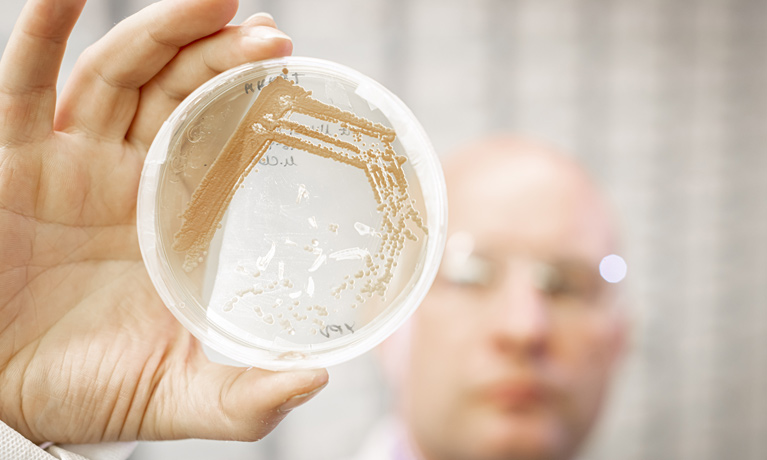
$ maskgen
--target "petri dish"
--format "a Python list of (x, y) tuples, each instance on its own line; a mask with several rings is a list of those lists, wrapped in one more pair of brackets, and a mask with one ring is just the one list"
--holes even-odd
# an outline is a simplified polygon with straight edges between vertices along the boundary
[(275, 370), (323, 367), (343, 362), (366, 352), (395, 331), (417, 308), (434, 279), (444, 248), (446, 229), (446, 194), (442, 170), (427, 135), (410, 110), (394, 95), (375, 81), (343, 65), (311, 58), (289, 57), (246, 64), (215, 77), (184, 100), (163, 125), (148, 152), (139, 186), (137, 220), (140, 247), (147, 270), (162, 300), (179, 321), (206, 346), (241, 364)]

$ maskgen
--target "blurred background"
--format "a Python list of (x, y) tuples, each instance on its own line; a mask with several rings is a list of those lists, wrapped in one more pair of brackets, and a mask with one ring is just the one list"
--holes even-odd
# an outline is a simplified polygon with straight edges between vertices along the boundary
[[(627, 281), (635, 325), (631, 349), (601, 423), (582, 459), (718, 460), (767, 458), (767, 115), (767, 1), (731, 0), (464, 0), (242, 0), (237, 22), (258, 11), (269, 11), (294, 41), (294, 54), (328, 59), (350, 66), (380, 81), (408, 104), (425, 127), (440, 155), (481, 136), (497, 132), (511, 132), (549, 142), (579, 159), (606, 189), (621, 217), (629, 275)], [(295, 411), (268, 438), (253, 444), (204, 441), (142, 443), (131, 459), (339, 459), (351, 454), (390, 403), (372, 352), (351, 362), (330, 369), (331, 383), (313, 402)], [(75, 30), (64, 66), (62, 82), (78, 54), (117, 22), (149, 3), (145, 0), (91, 0)], [(3, 0), (0, 41), (4, 45), (24, 0)]]

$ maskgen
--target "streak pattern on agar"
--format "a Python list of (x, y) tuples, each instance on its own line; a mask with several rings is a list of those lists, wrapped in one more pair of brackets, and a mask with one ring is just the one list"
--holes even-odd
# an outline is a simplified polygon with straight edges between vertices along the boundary
[[(237, 189), (273, 143), (278, 143), (357, 168), (365, 174), (373, 193), (381, 220), (380, 228), (374, 229), (362, 224), (354, 225), (358, 232), (381, 238), (374, 254), (357, 248), (326, 255), (319, 249), (306, 247), (319, 255), (311, 267), (315, 270), (329, 259), (361, 258), (365, 268), (331, 290), (336, 299), (346, 290), (354, 290), (357, 304), (374, 295), (383, 297), (394, 274), (398, 259), (407, 240), (419, 241), (413, 229), (428, 237), (428, 231), (408, 192), (408, 183), (402, 167), (407, 158), (396, 154), (392, 145), (396, 137), (394, 130), (312, 98), (310, 92), (285, 78), (276, 78), (263, 89), (196, 188), (183, 214), (181, 229), (174, 235), (173, 250), (185, 253), (183, 267), (188, 273), (197, 267), (221, 223), (223, 216)], [(323, 133), (289, 119), (294, 113), (313, 117), (322, 121), (338, 123), (353, 134), (354, 144)], [(258, 270), (265, 270), (274, 256), (274, 242), (270, 251), (257, 261)], [(240, 293), (224, 307), (230, 310), (242, 294), (260, 295), (256, 289)], [(309, 198), (305, 187), (300, 185), (296, 199), (297, 203)], [(324, 316), (328, 312), (324, 306), (314, 306), (315, 313)], [(377, 141), (361, 143), (363, 134)], [(308, 295), (313, 295), (314, 287), (312, 282), (306, 289)], [(332, 223), (329, 231), (338, 232), (338, 226)], [(280, 261), (280, 279), (285, 268)], [(298, 297), (299, 291), (288, 295), (294, 299)], [(314, 229), (318, 225), (310, 219), (310, 224)]]

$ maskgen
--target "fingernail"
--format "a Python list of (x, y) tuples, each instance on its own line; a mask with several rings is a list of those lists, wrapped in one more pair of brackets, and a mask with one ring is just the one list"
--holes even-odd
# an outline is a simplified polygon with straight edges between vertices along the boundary
[(260, 12), (255, 14), (254, 14), (247, 18), (243, 23), (247, 23), (253, 20), (260, 18), (267, 18), (273, 21), (274, 21), (274, 19), (272, 15), (266, 12)]
[(244, 32), (246, 36), (254, 38), (261, 40), (282, 39), (291, 40), (291, 38), (280, 30), (269, 27), (260, 26), (258, 27), (247, 28)]
[(321, 386), (307, 393), (302, 394), (294, 396), (290, 398), (277, 409), (281, 413), (286, 413), (305, 403), (314, 397), (318, 393), (327, 386), (327, 382)]

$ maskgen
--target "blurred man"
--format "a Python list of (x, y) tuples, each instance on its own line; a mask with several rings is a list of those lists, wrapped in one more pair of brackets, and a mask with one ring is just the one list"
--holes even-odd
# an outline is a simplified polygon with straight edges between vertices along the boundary
[(624, 311), (617, 306), (616, 288), (600, 276), (600, 261), (616, 251), (616, 236), (606, 204), (582, 170), (572, 162), (540, 146), (512, 139), (494, 139), (473, 146), (449, 158), (445, 165), (449, 202), (449, 238), (443, 263), (435, 284), (409, 325), (383, 346), (386, 367), (393, 378), (398, 405), (398, 436), (373, 436), (362, 458), (445, 460), (571, 459), (594, 424), (624, 340)]

